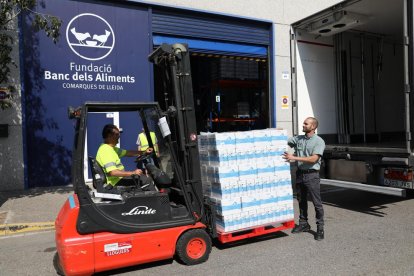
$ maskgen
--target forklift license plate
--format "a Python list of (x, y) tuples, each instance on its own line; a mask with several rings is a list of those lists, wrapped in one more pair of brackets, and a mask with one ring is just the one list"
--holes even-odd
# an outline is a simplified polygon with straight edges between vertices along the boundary
[(395, 180), (384, 178), (384, 185), (390, 186), (390, 187), (407, 188), (412, 189), (413, 187), (412, 182), (401, 181), (399, 180)]

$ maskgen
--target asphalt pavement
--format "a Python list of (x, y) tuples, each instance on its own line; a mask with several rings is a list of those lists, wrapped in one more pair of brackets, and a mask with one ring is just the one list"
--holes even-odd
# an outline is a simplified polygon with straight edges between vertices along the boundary
[[(313, 237), (316, 229), (314, 207), (309, 203), (309, 218), (312, 229), (309, 233), (293, 234), (288, 230), (269, 235), (241, 241), (230, 244), (220, 244), (216, 239), (208, 261), (195, 266), (185, 266), (172, 259), (104, 272), (98, 275), (181, 275), (224, 275), (228, 276), (273, 275), (302, 275), (319, 276), (378, 275), (382, 276), (399, 275), (414, 276), (414, 253), (413, 249), (414, 231), (414, 195), (402, 198), (334, 187), (323, 186), (321, 191), (325, 212), (325, 240), (316, 242)], [(56, 275), (52, 262), (56, 249), (53, 230), (48, 231), (18, 234), (0, 237), (0, 263), (0, 275)], [(22, 227), (31, 222), (53, 222), (62, 205), (72, 192), (72, 187), (57, 187), (24, 191), (16, 194), (0, 192), (0, 212), (8, 211), (7, 224), (19, 222)], [(298, 206), (296, 198), (294, 204), (296, 222), (298, 214)], [(141, 250), (135, 250), (133, 254), (142, 254)]]
[(0, 236), (12, 235), (30, 232), (52, 230), (54, 229), (54, 222), (62, 206), (70, 195), (73, 194), (73, 187), (71, 186), (50, 187), (38, 188), (25, 190), (5, 191), (0, 191)]

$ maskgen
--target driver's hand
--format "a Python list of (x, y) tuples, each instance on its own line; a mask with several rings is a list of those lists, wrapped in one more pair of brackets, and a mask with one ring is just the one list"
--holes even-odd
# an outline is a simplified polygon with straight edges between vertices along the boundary
[(143, 174), (142, 170), (140, 169), (136, 169), (133, 171), (133, 175), (139, 175), (139, 176)]
[(148, 148), (145, 152), (145, 154), (149, 154), (153, 152), (153, 148)]

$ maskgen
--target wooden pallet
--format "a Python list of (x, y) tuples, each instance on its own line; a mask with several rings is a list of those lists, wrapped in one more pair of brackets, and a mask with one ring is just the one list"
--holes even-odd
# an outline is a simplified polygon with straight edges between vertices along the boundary
[(293, 220), (285, 222), (283, 222), (280, 226), (276, 227), (272, 224), (256, 227), (251, 229), (243, 230), (237, 232), (227, 233), (218, 233), (218, 240), (222, 243), (227, 243), (241, 240), (249, 238), (268, 234), (281, 231), (283, 230), (290, 229), (294, 228), (295, 224)]

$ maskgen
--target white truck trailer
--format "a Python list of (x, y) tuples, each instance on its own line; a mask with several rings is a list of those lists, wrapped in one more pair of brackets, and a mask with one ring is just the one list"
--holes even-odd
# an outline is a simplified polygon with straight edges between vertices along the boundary
[(320, 123), (318, 134), (325, 139), (326, 145), (321, 173), (321, 183), (337, 186), (400, 196), (405, 196), (407, 189), (413, 189), (413, 168), (414, 162), (412, 133), (414, 124), (413, 91), (413, 0), (351, 0), (342, 2), (293, 24), (291, 33), (293, 126), (293, 134), (300, 134), (303, 120), (310, 115), (318, 118)]

